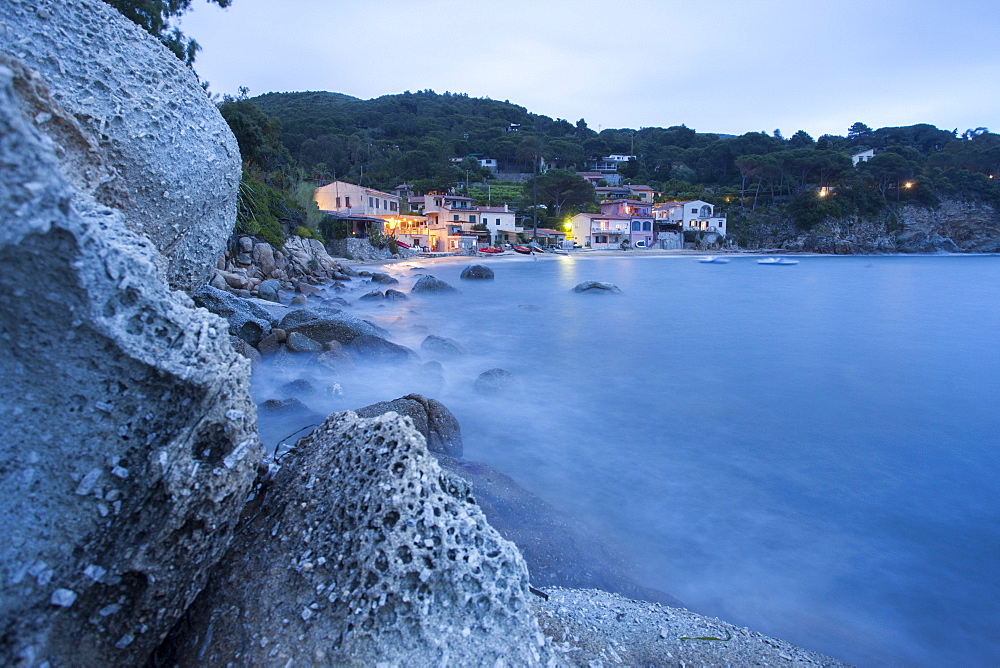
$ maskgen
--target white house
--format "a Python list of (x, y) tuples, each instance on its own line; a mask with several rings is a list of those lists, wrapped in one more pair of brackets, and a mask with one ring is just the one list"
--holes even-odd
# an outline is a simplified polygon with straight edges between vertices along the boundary
[(653, 205), (653, 211), (656, 221), (682, 226), (683, 230), (716, 232), (722, 236), (727, 235), (726, 215), (722, 213), (715, 214), (713, 204), (700, 200), (692, 201), (674, 201)]
[(377, 217), (396, 214), (400, 213), (400, 196), (341, 181), (336, 181), (320, 187), (314, 191), (314, 198), (320, 211), (349, 216), (362, 216)]
[(572, 217), (570, 221), (572, 239), (577, 243), (586, 247), (607, 249), (612, 248), (620, 248), (622, 241), (629, 240), (631, 216), (607, 214), (581, 213)]
[(591, 161), (590, 166), (593, 171), (600, 172), (617, 172), (619, 164), (625, 163), (636, 158), (636, 155), (613, 154), (612, 155), (599, 158)]
[(503, 207), (497, 207), (479, 206), (475, 207), (478, 213), (481, 224), (485, 225), (489, 234), (489, 241), (491, 245), (497, 243), (516, 243), (518, 232), (523, 232), (523, 228), (516, 226), (515, 214), (505, 203)]
[(853, 166), (856, 168), (860, 162), (865, 162), (869, 160), (874, 157), (875, 153), (875, 149), (870, 149), (853, 154), (851, 158)]

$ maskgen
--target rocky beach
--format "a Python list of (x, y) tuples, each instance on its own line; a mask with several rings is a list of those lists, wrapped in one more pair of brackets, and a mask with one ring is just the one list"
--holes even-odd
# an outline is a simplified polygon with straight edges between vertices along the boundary
[[(261, 444), (257, 414), (301, 411), (292, 396), (256, 403), (251, 396), (252, 370), (266, 359), (293, 367), (317, 364), (348, 374), (357, 364), (381, 364), (388, 375), (410, 365), (433, 377), (437, 357), (455, 353), (455, 342), (429, 333), (419, 352), (394, 343), (392, 330), (352, 315), (350, 306), (360, 300), (397, 300), (455, 289), (426, 273), (405, 293), (391, 276), (331, 256), (320, 242), (290, 237), (281, 250), (249, 237), (233, 237), (240, 157), (230, 131), (192, 73), (158, 43), (97, 0), (10, 0), (0, 5), (0, 182), (1, 332), (6, 345), (0, 414), (7, 429), (0, 508), (4, 512), (0, 659), (6, 665), (523, 665), (654, 665), (837, 664), (836, 660), (686, 610), (666, 593), (643, 589), (618, 571), (615, 550), (492, 468), (462, 459), (461, 428), (449, 409), (422, 393), (384, 399), (386, 403), (320, 416), (321, 425), (276, 456)], [(501, 392), (509, 381), (501, 370), (485, 370), (476, 384), (480, 392)]]

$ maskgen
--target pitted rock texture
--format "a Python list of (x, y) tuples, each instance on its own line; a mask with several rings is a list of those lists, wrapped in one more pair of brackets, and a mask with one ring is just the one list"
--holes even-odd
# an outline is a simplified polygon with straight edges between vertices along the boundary
[[(99, 203), (123, 210), (127, 227), (148, 237), (163, 256), (164, 271), (172, 287), (188, 290), (208, 281), (235, 221), (237, 190), (240, 178), (240, 154), (231, 131), (200, 85), (194, 73), (152, 37), (100, 0), (5, 0), (0, 3), (0, 48), (38, 72), (48, 85), (56, 102), (74, 116), (92, 144), (103, 152), (105, 173), (88, 180)], [(66, 141), (55, 116), (38, 124), (67, 154), (77, 153), (83, 145)], [(64, 159), (75, 164), (97, 163), (86, 156)]]
[(0, 67), (0, 296), (0, 339), (5, 353), (0, 357), (0, 423), (5, 431), (0, 452), (0, 518), (0, 665), (141, 665), (203, 585), (208, 570), (225, 551), (261, 458), (249, 388), (249, 362), (233, 351), (224, 321), (193, 305), (184, 294), (167, 289), (154, 267), (155, 249), (147, 239), (126, 230), (122, 215), (73, 190), (62, 176), (52, 142), (36, 131), (37, 117), (24, 117), (12, 69)]
[(549, 653), (529, 606), (528, 572), (514, 545), (501, 538), (487, 523), (463, 480), (441, 469), (410, 421), (392, 412), (369, 420), (347, 412), (333, 414), (289, 454), (240, 531), (232, 552), (167, 645), (174, 653), (165, 659), (184, 665), (362, 665), (537, 665), (546, 661)]

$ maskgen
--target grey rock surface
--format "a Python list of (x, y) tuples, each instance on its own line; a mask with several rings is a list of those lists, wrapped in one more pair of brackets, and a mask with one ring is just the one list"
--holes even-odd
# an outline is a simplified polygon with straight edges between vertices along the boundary
[(427, 355), (437, 358), (446, 358), (464, 355), (466, 351), (462, 345), (457, 341), (450, 338), (433, 335), (429, 335), (421, 342), (421, 351)]
[(400, 363), (409, 361), (414, 357), (414, 353), (408, 348), (391, 342), (379, 336), (365, 334), (355, 338), (345, 347), (347, 351), (366, 361), (380, 363)]
[(81, 145), (63, 141), (57, 116), (37, 126), (53, 138), (65, 164), (83, 168), (75, 184), (103, 204), (123, 210), (125, 225), (150, 239), (163, 258), (156, 258), (172, 287), (189, 290), (208, 281), (235, 221), (237, 190), (240, 178), (240, 156), (234, 136), (192, 71), (155, 39), (106, 4), (93, 0), (4, 0), (0, 5), (0, 48), (41, 74), (58, 105), (74, 117), (102, 158), (100, 164), (79, 153)]
[(197, 304), (226, 319), (231, 334), (255, 346), (269, 333), (275, 322), (270, 313), (261, 306), (248, 299), (244, 299), (229, 292), (215, 288), (209, 285), (204, 285), (192, 292), (192, 297)]
[(483, 265), (470, 265), (463, 269), (460, 275), (460, 279), (481, 280), (488, 280), (496, 278), (492, 269)]
[(324, 350), (323, 344), (310, 338), (303, 334), (297, 331), (289, 332), (286, 342), (287, 348), (293, 352), (299, 352), (318, 353)]
[(548, 649), (530, 607), (527, 570), (515, 547), (500, 537), (487, 523), (462, 480), (442, 470), (409, 420), (390, 413), (367, 420), (347, 411), (334, 414), (296, 446), (249, 510), (229, 557), (167, 644), (174, 652), (163, 661), (187, 665), (377, 665), (541, 665), (548, 660)]
[[(0, 338), (5, 342), (0, 364), (0, 421), (4, 426), (0, 468), (2, 531), (0, 543), (0, 665), (141, 665), (204, 584), (209, 569), (225, 551), (261, 458), (249, 388), (249, 361), (233, 352), (225, 322), (164, 285), (154, 263), (158, 252), (146, 237), (127, 230), (122, 213), (103, 207), (65, 181), (53, 143), (37, 131), (37, 117), (25, 118), (11, 69), (0, 67), (0, 290)], [(24, 49), (40, 44), (39, 27), (2, 42)], [(90, 28), (95, 42), (107, 34), (88, 17), (65, 38), (71, 43)], [(25, 2), (5, 2), (0, 15), (29, 11)], [(69, 10), (44, 1), (36, 5), (57, 17)], [(95, 1), (91, 9), (99, 17), (106, 16)], [(83, 3), (65, 3), (78, 10)]]
[(384, 285), (388, 285), (399, 284), (399, 280), (395, 278), (388, 274), (380, 272), (374, 272), (371, 277), (372, 282), (379, 283)]
[(358, 415), (366, 418), (379, 416), (391, 411), (411, 419), (415, 427), (424, 437), (428, 448), (431, 452), (455, 458), (461, 457), (463, 453), (463, 445), (460, 426), (458, 421), (448, 408), (438, 401), (419, 394), (411, 394), (391, 401), (381, 402), (354, 410)]
[(544, 633), (552, 641), (559, 665), (580, 666), (612, 665), (647, 666), (845, 666), (840, 661), (796, 645), (685, 610), (643, 601), (636, 601), (602, 591), (554, 588), (543, 590), (548, 598), (534, 597), (532, 603)]
[(601, 282), (591, 280), (582, 282), (574, 287), (573, 291), (577, 293), (604, 294), (620, 294), (621, 290), (615, 285), (611, 283)]
[(458, 290), (446, 282), (431, 275), (425, 275), (420, 277), (411, 289), (411, 293), (436, 294), (445, 294), (458, 292)]
[(281, 320), (279, 327), (289, 332), (298, 331), (321, 343), (332, 341), (347, 344), (362, 335), (381, 337), (386, 334), (385, 330), (335, 308), (327, 307), (318, 307), (292, 310)]
[(257, 286), (258, 296), (260, 299), (278, 303), (280, 302), (280, 294), (279, 292), (281, 287), (280, 282), (274, 279), (268, 279), (263, 281)]
[(494, 396), (504, 394), (509, 392), (513, 389), (515, 381), (514, 376), (509, 372), (500, 368), (494, 368), (481, 373), (476, 379), (473, 386), (475, 391), (480, 394), (486, 396)]

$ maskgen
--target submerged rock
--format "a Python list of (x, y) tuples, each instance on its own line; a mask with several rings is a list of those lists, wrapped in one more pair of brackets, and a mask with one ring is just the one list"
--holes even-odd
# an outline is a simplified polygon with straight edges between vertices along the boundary
[(580, 283), (573, 288), (573, 292), (580, 293), (603, 294), (621, 294), (622, 291), (615, 285), (611, 283), (601, 282), (591, 280)]
[(509, 372), (500, 368), (494, 368), (480, 374), (474, 382), (474, 388), (477, 393), (487, 396), (494, 396), (507, 393), (514, 387), (514, 376)]
[(429, 335), (421, 342), (421, 351), (426, 354), (432, 357), (444, 358), (461, 356), (465, 354), (465, 349), (459, 342), (453, 339), (434, 335)]
[(494, 273), (492, 269), (483, 265), (472, 265), (465, 268), (461, 273), (460, 278), (465, 279), (483, 279), (487, 280), (494, 279)]
[(237, 545), (173, 637), (164, 644), (173, 653), (161, 661), (183, 665), (223, 665), (235, 658), (248, 665), (324, 664), (386, 665), (544, 665), (551, 655), (530, 608), (527, 570), (515, 547), (490, 528), (463, 480), (441, 469), (412, 425), (392, 412), (369, 420), (345, 411), (332, 415), (291, 451), (238, 532)]
[(420, 277), (411, 290), (412, 293), (437, 293), (442, 294), (459, 292), (458, 290), (446, 282), (431, 275), (425, 275)]
[(379, 336), (361, 335), (352, 340), (346, 347), (347, 350), (361, 358), (370, 361), (384, 363), (404, 362), (410, 360), (414, 354), (409, 348), (393, 343)]

